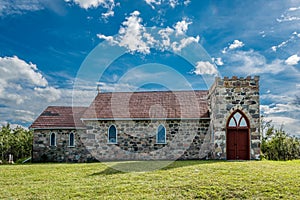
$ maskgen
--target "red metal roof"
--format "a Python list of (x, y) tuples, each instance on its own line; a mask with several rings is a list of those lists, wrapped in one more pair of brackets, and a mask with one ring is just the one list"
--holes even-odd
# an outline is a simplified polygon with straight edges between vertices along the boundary
[(208, 91), (155, 91), (153, 92), (126, 92), (104, 93), (99, 93), (89, 107), (84, 113), (81, 118), (84, 119), (162, 119), (175, 119), (198, 118), (209, 118), (208, 110), (207, 97)]
[(172, 119), (209, 118), (207, 98), (208, 91), (154, 91), (152, 92), (126, 92), (104, 93), (99, 93), (88, 108), (82, 107), (48, 106), (33, 123), (30, 127), (34, 129), (49, 128), (75, 128), (84, 127), (84, 124), (82, 124), (81, 119), (142, 119)]
[(85, 107), (75, 107), (55, 106), (48, 106), (41, 114), (33, 123), (33, 124), (29, 127), (34, 129), (45, 128), (67, 128), (84, 127), (84, 126), (81, 121), (80, 118), (84, 112), (87, 108)]

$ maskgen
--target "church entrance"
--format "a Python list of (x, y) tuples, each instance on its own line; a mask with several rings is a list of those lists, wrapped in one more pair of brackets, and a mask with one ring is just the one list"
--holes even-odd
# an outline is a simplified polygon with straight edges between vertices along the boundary
[(236, 112), (232, 114), (228, 121), (227, 126), (226, 142), (227, 160), (249, 160), (250, 158), (250, 143), (249, 128), (249, 124), (248, 120), (245, 115), (240, 112), (241, 111), (236, 111)]

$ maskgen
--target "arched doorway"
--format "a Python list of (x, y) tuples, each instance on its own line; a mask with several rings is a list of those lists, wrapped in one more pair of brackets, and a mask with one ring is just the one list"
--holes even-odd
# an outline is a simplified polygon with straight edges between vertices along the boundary
[(249, 160), (250, 158), (250, 144), (249, 129), (250, 129), (249, 125), (249, 121), (245, 115), (241, 112), (239, 111), (235, 111), (230, 117), (227, 123), (227, 132), (226, 137), (227, 143), (226, 141), (227, 160)]

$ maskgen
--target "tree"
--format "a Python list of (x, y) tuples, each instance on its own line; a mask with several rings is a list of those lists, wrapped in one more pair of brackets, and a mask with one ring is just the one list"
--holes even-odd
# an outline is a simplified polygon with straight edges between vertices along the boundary
[(13, 129), (11, 128), (9, 124), (5, 125), (7, 126), (2, 126), (0, 132), (0, 144), (1, 160), (4, 161), (8, 160), (9, 153), (13, 155), (15, 160), (31, 157), (32, 147), (32, 143), (33, 135), (32, 131), (28, 130), (25, 129), (21, 127), (17, 127)]
[(294, 137), (289, 136), (283, 129), (282, 127), (278, 129), (274, 128), (274, 126), (270, 126), (267, 130), (265, 134), (262, 138), (262, 141), (261, 150), (264, 158), (271, 160), (286, 160), (299, 159), (300, 157), (300, 140)]

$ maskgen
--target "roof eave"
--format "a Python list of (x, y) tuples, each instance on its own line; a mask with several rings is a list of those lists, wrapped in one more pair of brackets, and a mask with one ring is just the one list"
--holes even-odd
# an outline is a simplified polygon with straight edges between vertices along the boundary
[(101, 120), (106, 121), (115, 120), (113, 121), (132, 120), (198, 120), (200, 119), (209, 120), (212, 118), (206, 117), (200, 117), (198, 118), (82, 118), (79, 120), (86, 121), (93, 121), (97, 120), (97, 121)]

